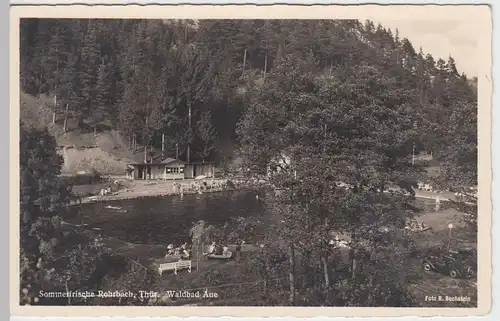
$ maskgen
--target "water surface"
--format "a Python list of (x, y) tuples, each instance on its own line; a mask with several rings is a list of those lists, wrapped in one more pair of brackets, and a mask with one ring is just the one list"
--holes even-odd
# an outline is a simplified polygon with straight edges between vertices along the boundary
[(133, 243), (150, 244), (163, 244), (173, 242), (183, 242), (189, 238), (188, 231), (197, 220), (204, 220), (209, 224), (220, 226), (229, 221), (231, 217), (264, 217), (264, 207), (261, 198), (257, 199), (255, 191), (234, 191), (236, 192), (208, 193), (200, 195), (169, 196), (113, 201), (76, 206), (71, 209), (72, 214), (70, 218), (64, 219), (70, 223), (80, 224), (84, 216), (84, 222), (92, 228), (100, 228), (103, 234)]

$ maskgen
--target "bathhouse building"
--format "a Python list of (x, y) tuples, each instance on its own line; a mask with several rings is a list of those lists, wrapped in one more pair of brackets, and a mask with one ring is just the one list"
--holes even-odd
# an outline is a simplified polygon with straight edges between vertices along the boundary
[(188, 164), (181, 160), (169, 157), (162, 157), (161, 153), (153, 155), (149, 153), (144, 160), (144, 153), (138, 153), (133, 156), (134, 160), (127, 164), (127, 178), (135, 180), (158, 180), (156, 179), (173, 180), (192, 179), (200, 176), (204, 176), (208, 178), (215, 177), (215, 163), (209, 162), (192, 162)]

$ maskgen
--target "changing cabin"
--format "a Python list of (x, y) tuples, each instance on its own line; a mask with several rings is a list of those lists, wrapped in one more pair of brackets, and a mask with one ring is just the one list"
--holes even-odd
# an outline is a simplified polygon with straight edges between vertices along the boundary
[(144, 159), (144, 154), (137, 153), (134, 157), (133, 161), (127, 164), (126, 174), (128, 179), (137, 180), (156, 180), (160, 179), (165, 180), (172, 180), (193, 179), (201, 175), (205, 176), (209, 178), (215, 177), (215, 163), (209, 162), (192, 162), (188, 164), (180, 160), (169, 157), (163, 157), (161, 155), (148, 155), (146, 159)]
[(180, 160), (168, 157), (164, 158), (160, 156), (148, 156), (147, 160), (142, 162), (138, 161), (132, 162), (127, 165), (127, 178), (135, 180), (139, 179), (150, 180), (160, 179), (169, 180), (184, 179), (184, 173), (185, 163)]

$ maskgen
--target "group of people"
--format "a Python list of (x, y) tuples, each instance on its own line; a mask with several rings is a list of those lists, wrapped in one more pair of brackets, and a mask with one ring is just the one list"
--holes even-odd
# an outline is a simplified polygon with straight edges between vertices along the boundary
[(104, 196), (108, 194), (111, 194), (112, 192), (112, 186), (110, 185), (106, 188), (104, 188), (100, 189), (99, 194), (97, 195), (101, 196)]
[(189, 259), (190, 257), (190, 249), (187, 243), (185, 243), (178, 247), (176, 247), (172, 244), (169, 244), (167, 247), (167, 251), (166, 256), (176, 256), (180, 255), (181, 257)]
[[(169, 244), (166, 249), (166, 253), (165, 258), (169, 256), (179, 256), (183, 259), (191, 259), (191, 248), (187, 242), (179, 246), (174, 246), (174, 244)], [(223, 256), (232, 254), (227, 244), (222, 244), (217, 242), (213, 242), (209, 245), (208, 252), (203, 255), (216, 255)], [(236, 244), (236, 248), (235, 257), (238, 262), (240, 258), (241, 245), (245, 242), (239, 240)]]
[(184, 192), (185, 186), (182, 184), (178, 182), (174, 182), (173, 185), (173, 191), (175, 194), (180, 193), (178, 194), (183, 194)]
[[(228, 256), (232, 256), (232, 254), (227, 244), (222, 245), (216, 242), (212, 242), (208, 249), (208, 255), (212, 254), (213, 255)], [(235, 253), (235, 260), (239, 262), (241, 258), (241, 248), (244, 241), (239, 240), (236, 242)]]
[(208, 253), (209, 254), (220, 255), (224, 255), (228, 253), (229, 249), (230, 248), (226, 245), (222, 246), (223, 245), (216, 243), (218, 242), (214, 242), (209, 246)]

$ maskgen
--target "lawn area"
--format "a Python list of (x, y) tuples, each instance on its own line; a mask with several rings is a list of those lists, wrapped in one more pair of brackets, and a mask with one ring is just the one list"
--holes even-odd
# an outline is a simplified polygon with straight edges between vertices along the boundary
[[(418, 276), (418, 280), (410, 285), (410, 290), (416, 299), (422, 306), (431, 307), (446, 307), (477, 306), (477, 282), (475, 278), (471, 280), (459, 279), (454, 279), (448, 276), (440, 274), (436, 272), (426, 272), (422, 270), (420, 259), (414, 259), (414, 271)], [(477, 248), (477, 242), (472, 234), (468, 230), (463, 221), (463, 214), (453, 209), (446, 209), (446, 210), (435, 212), (428, 212), (418, 217), (417, 220), (433, 228), (427, 231), (415, 234), (415, 242), (420, 249), (425, 249), (430, 247), (443, 245), (447, 246), (451, 249), (462, 248)], [(426, 299), (426, 296), (443, 297), (465, 297), (471, 300), (468, 302), (432, 301)], [(450, 234), (448, 227), (449, 223), (454, 224)]]
[[(417, 222), (422, 222), (433, 229), (429, 231), (414, 235), (420, 247), (424, 248), (450, 242), (456, 246), (471, 247), (476, 247), (477, 242), (469, 231), (468, 232), (464, 220), (464, 214), (452, 209), (448, 209), (436, 212), (428, 212), (417, 217)], [(454, 226), (451, 231), (451, 234), (448, 227), (450, 223)]]

